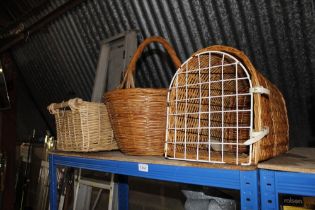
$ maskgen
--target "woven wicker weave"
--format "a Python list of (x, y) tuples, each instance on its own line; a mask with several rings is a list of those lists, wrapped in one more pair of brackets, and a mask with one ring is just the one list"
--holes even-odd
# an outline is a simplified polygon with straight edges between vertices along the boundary
[(163, 39), (160, 37), (152, 37), (147, 39), (140, 45), (127, 68), (124, 79), (120, 87), (125, 89), (119, 89), (108, 92), (105, 95), (105, 99), (114, 132), (115, 137), (121, 151), (127, 154), (136, 155), (163, 155), (164, 151), (164, 144), (166, 120), (166, 101), (167, 89), (139, 88), (135, 88), (133, 75), (136, 69), (136, 63), (144, 49), (147, 45), (153, 42), (157, 42), (163, 45), (177, 68), (179, 67), (181, 63), (172, 47)]
[[(288, 150), (288, 124), (287, 113), (284, 98), (278, 89), (260, 73), (254, 67), (248, 58), (239, 50), (224, 46), (211, 46), (197, 52), (182, 65), (175, 75), (169, 88), (168, 103), (168, 117), (166, 147), (166, 156), (171, 158), (207, 162), (216, 162), (236, 164), (256, 164), (260, 161), (273, 157)], [(268, 127), (270, 133), (258, 141), (249, 146), (245, 142), (254, 136), (250, 134), (263, 130)], [(270, 91), (270, 95), (251, 93), (250, 87), (263, 87)], [(246, 70), (241, 70), (242, 65)]]
[(64, 151), (89, 152), (90, 151), (101, 151), (119, 149), (113, 137), (113, 132), (110, 123), (107, 110), (105, 105), (101, 103), (87, 102), (80, 99), (76, 98), (59, 104), (54, 103), (48, 106), (48, 110), (55, 116), (57, 135), (57, 149)]

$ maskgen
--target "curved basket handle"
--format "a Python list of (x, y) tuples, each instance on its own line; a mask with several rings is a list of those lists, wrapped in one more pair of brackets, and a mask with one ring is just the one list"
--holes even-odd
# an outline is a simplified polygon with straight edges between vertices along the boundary
[(120, 86), (120, 88), (135, 88), (133, 75), (136, 69), (136, 64), (142, 53), (145, 47), (149, 44), (153, 42), (157, 42), (163, 45), (163, 46), (166, 50), (170, 56), (177, 69), (181, 66), (181, 62), (177, 55), (175, 51), (167, 41), (161, 37), (156, 36), (145, 39), (141, 44), (140, 44), (136, 51), (127, 67), (124, 77), (124, 78)]
[(65, 102), (59, 103), (54, 103), (50, 104), (47, 108), (50, 113), (52, 114), (56, 114), (58, 109), (60, 109), (68, 107), (72, 110), (79, 109), (79, 107), (83, 102), (84, 101), (80, 98), (73, 98), (75, 99), (71, 99)]

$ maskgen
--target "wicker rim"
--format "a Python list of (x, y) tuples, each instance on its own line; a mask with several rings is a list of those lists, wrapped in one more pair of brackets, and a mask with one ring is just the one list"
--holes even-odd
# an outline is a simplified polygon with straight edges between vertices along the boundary
[(50, 104), (47, 108), (50, 113), (52, 114), (56, 114), (58, 109), (66, 108), (68, 107), (72, 110), (78, 110), (79, 108), (84, 102), (81, 98), (73, 98), (75, 99), (71, 99), (65, 102), (58, 103), (54, 103)]
[[(166, 92), (168, 91), (164, 88), (132, 88), (128, 89), (129, 94), (130, 93), (145, 94), (150, 94), (155, 95), (160, 93), (161, 92)], [(124, 94), (126, 90), (127, 89), (115, 89), (117, 90), (110, 91), (107, 93), (105, 99), (108, 99), (109, 97), (113, 97), (117, 94)], [(117, 99), (119, 99), (118, 97)], [(129, 92), (130, 91), (132, 92)]]

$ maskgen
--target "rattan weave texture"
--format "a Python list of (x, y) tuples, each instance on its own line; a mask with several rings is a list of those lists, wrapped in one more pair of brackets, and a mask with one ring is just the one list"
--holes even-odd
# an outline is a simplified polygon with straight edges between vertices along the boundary
[(101, 151), (118, 149), (117, 143), (114, 139), (113, 131), (109, 119), (107, 110), (105, 105), (101, 103), (87, 102), (79, 98), (75, 98), (63, 103), (53, 103), (47, 107), (50, 113), (54, 115), (56, 123), (57, 137), (57, 149), (64, 151), (86, 152), (95, 151)]
[(163, 45), (170, 56), (176, 68), (177, 68), (181, 65), (180, 61), (172, 47), (162, 37), (152, 37), (145, 40), (138, 48), (130, 62), (125, 73), (124, 79), (119, 89), (107, 92), (105, 95), (105, 99), (114, 132), (115, 138), (121, 151), (127, 154), (134, 155), (163, 155), (164, 151), (165, 128), (166, 124), (166, 103), (167, 89), (141, 88), (135, 88), (134, 79), (134, 73), (136, 69), (136, 63), (147, 45), (153, 42), (157, 42)]

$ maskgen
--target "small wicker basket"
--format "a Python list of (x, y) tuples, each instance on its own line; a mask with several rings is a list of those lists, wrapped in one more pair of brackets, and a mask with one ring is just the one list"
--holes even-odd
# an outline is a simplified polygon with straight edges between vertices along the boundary
[(162, 37), (152, 37), (146, 39), (138, 48), (130, 62), (125, 73), (124, 79), (121, 85), (121, 89), (110, 91), (105, 94), (105, 100), (116, 139), (120, 150), (126, 154), (135, 155), (163, 155), (164, 151), (164, 144), (166, 120), (166, 103), (167, 89), (143, 88), (135, 88), (133, 75), (136, 69), (136, 63), (144, 49), (147, 45), (153, 42), (157, 42), (163, 45), (177, 68), (179, 67), (181, 63), (172, 47)]
[(239, 164), (256, 164), (260, 161), (273, 157), (288, 150), (288, 131), (289, 127), (285, 102), (281, 92), (268, 80), (256, 70), (248, 58), (239, 50), (225, 46), (212, 46), (198, 51), (185, 62), (176, 73), (169, 88), (167, 115), (167, 128), (165, 150), (165, 156), (169, 158), (203, 162)]
[(57, 150), (80, 152), (101, 151), (118, 149), (109, 120), (108, 113), (105, 105), (101, 103), (87, 102), (78, 98), (76, 98), (59, 104), (53, 103), (48, 106), (49, 112), (55, 116), (57, 135)]

